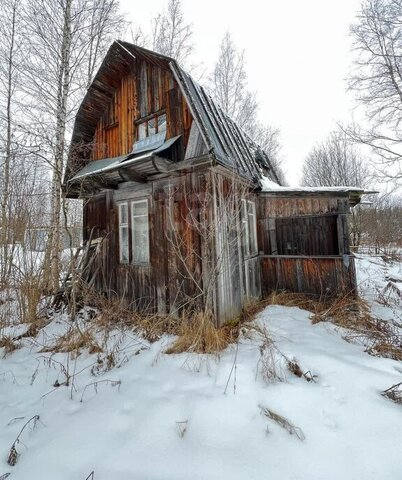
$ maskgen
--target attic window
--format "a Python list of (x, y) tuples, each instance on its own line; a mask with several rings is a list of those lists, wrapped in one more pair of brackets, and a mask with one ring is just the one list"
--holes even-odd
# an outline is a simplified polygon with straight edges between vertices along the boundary
[(104, 124), (106, 128), (109, 128), (115, 126), (118, 122), (118, 106), (116, 101), (116, 97), (114, 97), (108, 105), (104, 115)]
[(167, 128), (166, 117), (166, 113), (162, 113), (158, 115), (156, 114), (151, 116), (137, 122), (136, 121), (137, 127), (137, 136), (136, 140), (139, 141), (143, 140), (148, 137), (157, 134), (165, 133)]

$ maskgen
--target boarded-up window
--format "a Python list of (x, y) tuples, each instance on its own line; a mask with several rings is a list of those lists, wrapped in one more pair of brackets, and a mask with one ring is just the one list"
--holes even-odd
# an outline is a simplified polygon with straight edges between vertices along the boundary
[(322, 215), (320, 216), (290, 217), (276, 219), (276, 244), (277, 252), (270, 251), (272, 254), (285, 255), (338, 255), (339, 253), (337, 230), (337, 215)]
[(256, 213), (255, 202), (248, 200), (242, 199), (242, 212), (241, 216), (242, 224), (242, 237), (243, 255), (247, 257), (255, 255), (258, 253), (257, 239), (256, 218)]
[(129, 236), (128, 213), (128, 203), (119, 204), (119, 255), (120, 263), (129, 263)]
[(138, 264), (149, 263), (149, 231), (148, 208), (148, 202), (145, 198), (144, 200), (134, 201), (132, 203), (132, 239), (133, 263)]

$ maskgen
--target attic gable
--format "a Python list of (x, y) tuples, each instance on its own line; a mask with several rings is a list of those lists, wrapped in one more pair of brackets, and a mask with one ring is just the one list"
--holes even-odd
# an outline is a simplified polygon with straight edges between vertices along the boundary
[(259, 185), (259, 179), (265, 175), (278, 182), (276, 174), (267, 156), (222, 110), (212, 99), (204, 89), (200, 86), (170, 58), (125, 42), (115, 41), (110, 48), (85, 97), (76, 116), (65, 180), (68, 181), (89, 162), (120, 157), (144, 150), (137, 148), (136, 142), (153, 143), (146, 138), (158, 133), (159, 124), (166, 120), (166, 140), (178, 136), (182, 136), (183, 153), (175, 158), (175, 161), (192, 158), (206, 153), (210, 154), (212, 159)]

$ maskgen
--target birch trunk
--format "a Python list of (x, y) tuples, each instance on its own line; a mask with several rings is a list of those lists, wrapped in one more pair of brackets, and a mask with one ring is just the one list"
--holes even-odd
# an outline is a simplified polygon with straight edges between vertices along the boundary
[(70, 62), (71, 40), (71, 8), (72, 0), (66, 0), (64, 15), (60, 68), (58, 78), (57, 99), (56, 122), (55, 155), (52, 176), (52, 198), (50, 252), (50, 266), (51, 284), (52, 290), (56, 292), (59, 287), (59, 282), (61, 267), (62, 236), (61, 217), (62, 207), (61, 209), (62, 179), (64, 161), (65, 139), (67, 116), (67, 104), (70, 86)]
[(11, 3), (11, 28), (9, 40), (9, 45), (4, 59), (7, 63), (6, 76), (7, 74), (6, 85), (6, 127), (5, 154), (3, 170), (3, 188), (1, 202), (1, 217), (0, 244), (3, 250), (2, 254), (3, 260), (0, 272), (1, 276), (0, 279), (1, 283), (5, 282), (10, 270), (11, 265), (9, 247), (9, 230), (10, 226), (9, 221), (10, 180), (10, 169), (12, 157), (12, 109), (13, 87), (13, 68), (15, 48), (16, 18), (17, 2)]

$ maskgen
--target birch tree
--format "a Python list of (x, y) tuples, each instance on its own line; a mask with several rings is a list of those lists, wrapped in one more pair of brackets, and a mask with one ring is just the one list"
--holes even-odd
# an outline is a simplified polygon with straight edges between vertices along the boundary
[(402, 47), (402, 0), (363, 0), (355, 24), (350, 27), (354, 43), (354, 67), (349, 79), (349, 87), (355, 94), (357, 100), (364, 110), (369, 125), (367, 129), (355, 126), (348, 128), (348, 133), (354, 140), (369, 146), (375, 154), (377, 159), (377, 170), (380, 177), (400, 186), (402, 185), (402, 136), (401, 132), (402, 112), (402, 73), (401, 69)]
[(212, 73), (209, 84), (209, 91), (212, 97), (221, 107), (229, 117), (233, 120), (258, 144), (266, 151), (281, 183), (286, 184), (281, 165), (281, 145), (279, 139), (280, 133), (279, 129), (262, 123), (258, 118), (259, 107), (255, 93), (248, 90), (245, 52), (237, 49), (228, 31), (224, 36), (220, 45), (219, 54)]
[(51, 193), (51, 231), (47, 261), (50, 270), (51, 288), (55, 291), (58, 287), (60, 268), (62, 200), (61, 195), (62, 179), (67, 143), (73, 117), (82, 96), (89, 85), (111, 39), (121, 27), (123, 22), (118, 12), (118, 0), (37, 0), (28, 2), (24, 15), (25, 27), (31, 46), (27, 63), (24, 68), (25, 94), (32, 107), (28, 113), (31, 124), (27, 128), (38, 147), (36, 151), (48, 164), (52, 172)]
[(302, 185), (314, 187), (323, 186), (344, 186), (367, 187), (370, 179), (365, 162), (357, 150), (351, 143), (347, 135), (342, 131), (333, 131), (326, 140), (315, 145), (304, 161), (302, 172)]
[(180, 65), (184, 66), (193, 50), (192, 35), (193, 35), (191, 23), (186, 22), (182, 8), (181, 0), (169, 0), (166, 11), (156, 16), (152, 22), (152, 43), (151, 48), (155, 51), (167, 56), (175, 59)]
[(220, 45), (219, 55), (211, 76), (211, 81), (210, 90), (214, 100), (218, 103), (231, 119), (235, 121), (238, 125), (248, 133), (253, 132), (256, 126), (256, 121), (258, 106), (255, 93), (250, 92), (247, 88), (247, 76), (245, 64), (245, 55), (244, 51), (238, 51), (228, 31), (224, 36)]
[(16, 110), (16, 96), (18, 92), (19, 73), (18, 68), (21, 61), (24, 42), (21, 36), (21, 0), (4, 0), (0, 5), (0, 35), (2, 39), (0, 46), (0, 165), (1, 178), (0, 185), (1, 190), (0, 233), (0, 246), (2, 250), (2, 261), (0, 267), (0, 279), (3, 283), (11, 265), (11, 253), (8, 248), (11, 241), (10, 231), (11, 195), (11, 187), (12, 164), (16, 154), (15, 133), (16, 123), (14, 117)]

